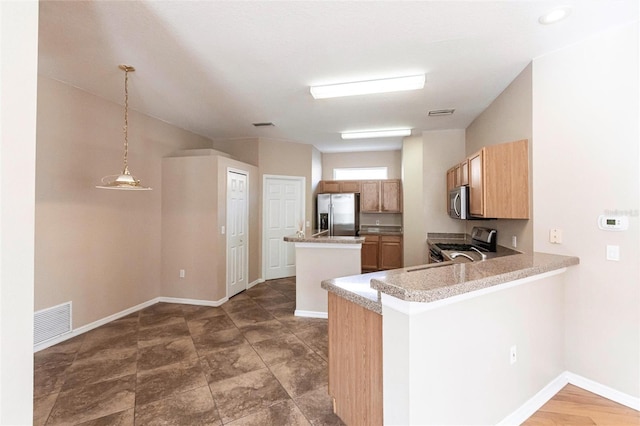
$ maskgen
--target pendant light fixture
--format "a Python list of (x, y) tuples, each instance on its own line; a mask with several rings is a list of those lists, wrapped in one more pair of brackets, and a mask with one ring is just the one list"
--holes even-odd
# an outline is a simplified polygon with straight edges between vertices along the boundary
[(129, 65), (119, 65), (120, 69), (124, 70), (125, 74), (125, 91), (124, 114), (124, 124), (123, 128), (124, 134), (124, 145), (123, 170), (120, 175), (110, 175), (102, 178), (102, 184), (96, 186), (96, 188), (105, 189), (130, 190), (150, 190), (153, 188), (142, 186), (140, 183), (129, 171), (128, 166), (128, 72), (135, 72), (135, 68)]

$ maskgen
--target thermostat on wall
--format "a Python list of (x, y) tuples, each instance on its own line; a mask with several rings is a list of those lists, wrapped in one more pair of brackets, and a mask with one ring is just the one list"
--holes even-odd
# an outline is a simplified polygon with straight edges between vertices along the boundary
[(598, 218), (598, 225), (600, 229), (611, 231), (622, 231), (628, 229), (628, 217), (624, 216), (620, 216), (600, 215)]

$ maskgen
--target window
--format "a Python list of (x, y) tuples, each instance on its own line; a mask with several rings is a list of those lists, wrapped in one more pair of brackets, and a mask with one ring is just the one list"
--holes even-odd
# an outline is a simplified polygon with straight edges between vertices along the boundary
[(333, 168), (333, 180), (380, 180), (388, 178), (388, 167), (364, 167), (362, 168)]

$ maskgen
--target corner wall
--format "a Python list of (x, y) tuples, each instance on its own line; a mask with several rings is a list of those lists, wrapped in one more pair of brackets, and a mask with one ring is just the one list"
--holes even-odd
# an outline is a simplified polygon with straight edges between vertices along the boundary
[(38, 44), (38, 1), (7, 2), (1, 1), (0, 6), (0, 173), (0, 387), (0, 425), (28, 425), (33, 423), (33, 288), (35, 183), (37, 79)]
[(423, 184), (425, 192), (424, 203), (426, 232), (440, 232), (459, 233), (465, 231), (465, 221), (450, 218), (447, 213), (446, 171), (453, 165), (460, 162), (464, 157), (465, 129), (454, 129), (453, 130), (425, 131), (422, 135), (424, 147), (423, 152), (424, 171), (423, 178)]
[[(572, 274), (566, 289), (566, 356), (567, 370), (637, 398), (640, 394), (640, 244), (639, 207), (640, 203), (639, 96), (639, 25), (635, 23), (602, 34), (567, 48), (536, 59), (533, 63), (533, 127), (535, 142), (533, 146), (534, 172), (534, 250), (552, 253), (580, 256), (580, 264)], [(629, 229), (623, 233), (598, 230), (597, 219), (601, 213), (617, 212), (629, 215)], [(563, 244), (548, 244), (549, 228), (560, 228), (563, 232)], [(620, 246), (620, 261), (605, 260), (606, 245)]]

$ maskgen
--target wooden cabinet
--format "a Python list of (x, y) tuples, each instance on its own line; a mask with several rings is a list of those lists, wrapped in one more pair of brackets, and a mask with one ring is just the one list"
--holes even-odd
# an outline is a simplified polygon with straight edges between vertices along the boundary
[(469, 158), (469, 211), (472, 216), (484, 216), (483, 178), (483, 151), (481, 150)]
[(328, 297), (328, 392), (332, 399), (334, 412), (348, 425), (383, 425), (382, 329), (382, 316), (376, 313), (329, 292)]
[(360, 211), (364, 213), (369, 212), (380, 212), (380, 181), (362, 181), (361, 184), (361, 195), (360, 200), (361, 204)]
[(402, 236), (390, 236), (384, 235), (380, 237), (379, 252), (379, 269), (384, 270), (402, 268), (403, 266), (403, 245)]
[(449, 215), (451, 210), (451, 206), (449, 200), (449, 192), (456, 187), (456, 169), (457, 168), (453, 167), (446, 171), (446, 194), (445, 192), (446, 197), (447, 213)]
[(378, 270), (379, 258), (379, 236), (373, 236), (367, 235), (362, 245), (361, 252), (361, 268), (363, 272), (372, 272)]
[(366, 235), (365, 240), (362, 245), (361, 254), (361, 269), (363, 273), (381, 270), (395, 269), (403, 267), (403, 237), (399, 235)]
[(529, 171), (528, 140), (519, 141), (484, 147), (469, 158), (469, 196), (470, 212), (471, 216), (490, 218), (529, 219)]
[(318, 193), (360, 193), (360, 181), (345, 181), (325, 180), (320, 182), (318, 188)]
[(391, 180), (361, 181), (361, 212), (366, 213), (402, 213), (402, 194), (401, 181), (396, 179), (389, 179)]
[(458, 165), (457, 172), (457, 186), (469, 185), (469, 163), (468, 159)]

